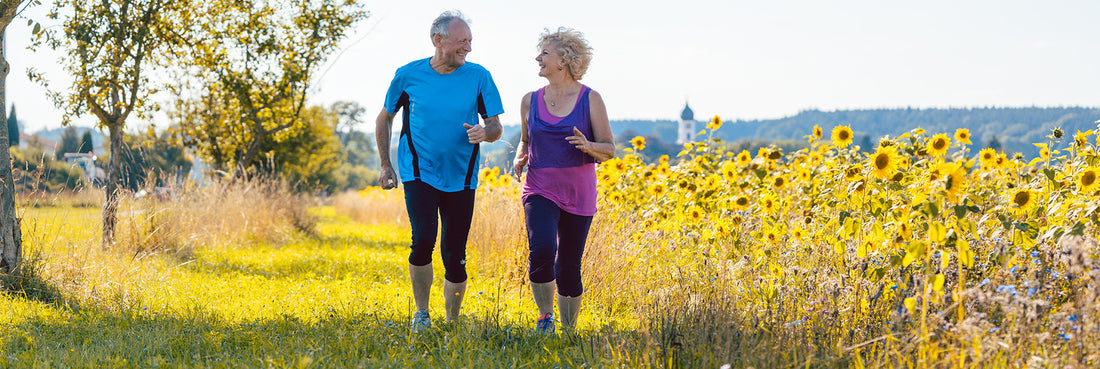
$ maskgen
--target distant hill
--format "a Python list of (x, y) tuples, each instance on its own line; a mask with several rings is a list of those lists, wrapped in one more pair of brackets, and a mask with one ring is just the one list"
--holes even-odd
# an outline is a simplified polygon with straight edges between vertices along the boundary
[(814, 125), (819, 125), (827, 136), (833, 127), (840, 125), (850, 125), (855, 132), (857, 144), (863, 135), (869, 135), (872, 142), (877, 142), (880, 137), (887, 135), (895, 137), (916, 128), (922, 128), (930, 134), (939, 133), (953, 134), (956, 128), (969, 128), (975, 148), (984, 148), (995, 136), (1006, 152), (1020, 152), (1029, 157), (1037, 156), (1038, 149), (1032, 144), (1049, 141), (1046, 137), (1055, 128), (1061, 128), (1066, 134), (1060, 147), (1064, 147), (1076, 131), (1097, 130), (1096, 120), (1100, 120), (1100, 107), (1062, 107), (1050, 108), (1026, 107), (1019, 108), (880, 109), (823, 111), (815, 110), (805, 110), (794, 116), (769, 120), (747, 120), (727, 121), (715, 134), (726, 142), (743, 139), (786, 140), (792, 139), (801, 140), (811, 133)]
[[(908, 108), (823, 111), (817, 110), (805, 110), (793, 116), (778, 119), (725, 121), (723, 127), (714, 134), (725, 142), (793, 140), (803, 142), (806, 136), (811, 134), (814, 125), (820, 126), (827, 137), (836, 125), (850, 125), (856, 134), (855, 141), (859, 145), (865, 135), (874, 144), (883, 136), (895, 137), (919, 127), (931, 134), (944, 133), (952, 135), (957, 128), (970, 129), (974, 149), (984, 148), (995, 137), (1006, 153), (1019, 152), (1030, 158), (1038, 155), (1038, 150), (1032, 143), (1048, 142), (1046, 137), (1055, 128), (1060, 128), (1066, 133), (1058, 147), (1065, 147), (1076, 131), (1098, 130), (1096, 121), (1100, 120), (1100, 107), (1004, 108), (977, 108), (914, 109)], [(656, 137), (662, 146), (671, 146), (667, 152), (676, 153), (679, 149), (675, 143), (679, 121), (669, 120), (614, 120), (609, 123), (619, 145), (634, 136)], [(514, 154), (514, 145), (518, 141), (519, 125), (505, 126), (501, 141), (481, 147), (483, 158), (488, 166), (507, 166)], [(655, 157), (662, 153), (655, 147), (646, 152)], [(707, 122), (699, 121), (695, 130), (702, 130)]]

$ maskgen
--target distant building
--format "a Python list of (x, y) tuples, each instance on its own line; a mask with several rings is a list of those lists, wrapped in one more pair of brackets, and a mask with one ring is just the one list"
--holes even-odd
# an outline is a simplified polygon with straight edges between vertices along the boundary
[(683, 144), (691, 142), (694, 142), (694, 138), (696, 133), (696, 123), (693, 112), (685, 101), (685, 107), (682, 112), (678, 130), (677, 140), (677, 144)]
[(84, 173), (84, 177), (92, 184), (101, 184), (106, 178), (106, 174), (104, 170), (97, 167), (95, 164), (97, 158), (94, 154), (86, 153), (65, 153), (63, 159), (67, 163), (74, 166), (80, 167)]

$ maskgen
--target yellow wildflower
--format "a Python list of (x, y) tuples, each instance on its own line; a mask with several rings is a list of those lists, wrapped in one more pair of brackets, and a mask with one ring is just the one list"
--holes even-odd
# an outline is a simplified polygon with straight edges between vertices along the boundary
[(852, 144), (854, 134), (850, 127), (851, 126), (836, 126), (832, 131), (832, 139), (835, 145), (840, 148), (844, 148)]

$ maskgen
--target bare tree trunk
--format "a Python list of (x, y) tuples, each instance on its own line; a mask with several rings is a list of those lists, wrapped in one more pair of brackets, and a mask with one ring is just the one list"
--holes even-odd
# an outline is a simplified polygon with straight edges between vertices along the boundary
[[(20, 219), (16, 217), (14, 197), (14, 189), (8, 133), (8, 129), (0, 129), (0, 272), (10, 273), (18, 267), (22, 258), (22, 244), (20, 224)], [(6, 122), (6, 78), (9, 72), (9, 67), (4, 50), (6, 27), (11, 20), (8, 14), (3, 14), (0, 25), (0, 121)]]
[(109, 124), (110, 154), (108, 168), (108, 176), (106, 186), (106, 199), (104, 206), (102, 215), (103, 223), (102, 241), (104, 246), (112, 244), (114, 242), (117, 219), (117, 209), (119, 197), (119, 187), (121, 175), (121, 162), (123, 138), (122, 133), (122, 128), (117, 124)]

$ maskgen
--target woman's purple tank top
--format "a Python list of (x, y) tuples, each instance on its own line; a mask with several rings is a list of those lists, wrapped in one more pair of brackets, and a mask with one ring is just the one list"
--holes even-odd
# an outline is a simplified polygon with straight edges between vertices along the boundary
[(531, 195), (542, 196), (554, 202), (564, 211), (581, 216), (593, 216), (596, 211), (596, 190), (595, 159), (572, 145), (565, 138), (573, 135), (574, 126), (589, 139), (593, 139), (589, 108), (589, 88), (582, 85), (582, 90), (572, 111), (565, 117), (550, 116), (545, 106), (542, 89), (532, 93), (527, 123), (529, 142), (528, 151), (529, 167), (522, 193), (524, 199)]

